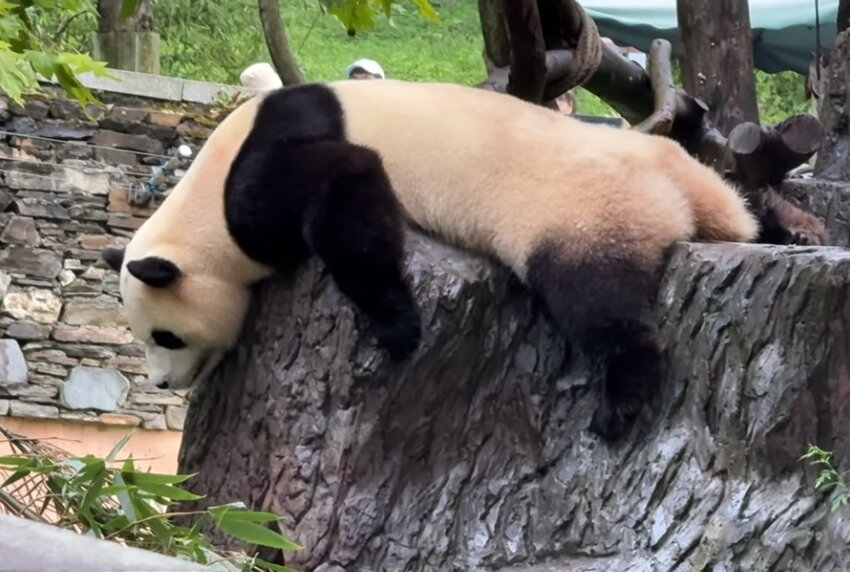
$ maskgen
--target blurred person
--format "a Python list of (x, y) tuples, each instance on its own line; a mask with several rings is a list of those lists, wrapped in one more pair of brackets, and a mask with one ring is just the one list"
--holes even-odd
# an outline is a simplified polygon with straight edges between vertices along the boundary
[(240, 82), (242, 86), (260, 91), (266, 91), (279, 88), (283, 86), (281, 79), (274, 69), (269, 63), (262, 62), (249, 65), (240, 75)]
[(349, 65), (346, 69), (346, 74), (349, 79), (385, 79), (385, 73), (381, 66), (374, 60), (364, 58), (356, 61)]

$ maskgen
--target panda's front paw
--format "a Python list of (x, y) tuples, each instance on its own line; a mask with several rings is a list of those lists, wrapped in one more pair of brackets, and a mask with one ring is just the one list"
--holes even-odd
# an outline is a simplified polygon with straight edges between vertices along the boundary
[(376, 323), (374, 329), (378, 344), (388, 352), (392, 360), (397, 362), (405, 360), (413, 354), (418, 347), (421, 337), (421, 323), (418, 312), (407, 312), (388, 323)]

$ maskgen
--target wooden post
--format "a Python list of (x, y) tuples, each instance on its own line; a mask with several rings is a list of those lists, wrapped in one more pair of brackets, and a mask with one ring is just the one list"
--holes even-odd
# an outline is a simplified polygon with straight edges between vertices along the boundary
[(678, 21), (682, 44), (681, 56), (683, 84), (688, 93), (703, 100), (709, 107), (708, 118), (724, 135), (728, 135), (735, 126), (746, 121), (759, 123), (755, 85), (751, 29), (747, 0), (677, 0)]
[(92, 39), (94, 58), (102, 61), (106, 61), (109, 67), (125, 70), (156, 74), (160, 74), (160, 41), (159, 34), (153, 30), (153, 11), (149, 0), (142, 0), (135, 14), (127, 18), (121, 18), (120, 14), (123, 0), (98, 0), (99, 26)]

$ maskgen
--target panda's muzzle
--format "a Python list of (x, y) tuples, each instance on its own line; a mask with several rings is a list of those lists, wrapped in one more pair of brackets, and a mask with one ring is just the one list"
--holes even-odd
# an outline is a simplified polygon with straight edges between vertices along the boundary
[[(192, 369), (190, 374), (185, 377), (190, 381), (184, 387), (192, 387), (197, 382), (199, 377), (205, 370), (213, 355), (212, 351), (203, 355), (198, 361), (196, 366)], [(170, 385), (170, 377), (166, 377), (159, 383), (155, 386), (160, 389), (169, 389)]]

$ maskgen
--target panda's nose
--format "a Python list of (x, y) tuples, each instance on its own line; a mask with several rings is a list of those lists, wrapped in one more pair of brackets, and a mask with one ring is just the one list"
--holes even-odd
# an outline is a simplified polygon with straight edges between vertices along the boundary
[(156, 385), (157, 388), (162, 389), (168, 389), (169, 385), (169, 383), (167, 379), (166, 379)]

